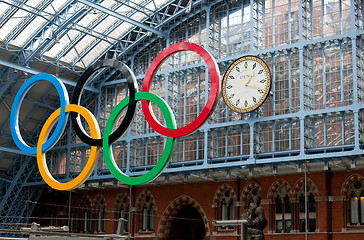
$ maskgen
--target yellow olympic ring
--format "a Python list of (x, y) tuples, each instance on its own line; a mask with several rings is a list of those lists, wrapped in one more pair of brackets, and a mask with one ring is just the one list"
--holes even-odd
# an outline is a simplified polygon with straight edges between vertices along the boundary
[[(99, 149), (99, 146), (91, 146), (91, 150), (89, 158), (84, 168), (78, 176), (74, 179), (68, 182), (62, 183), (55, 180), (49, 171), (46, 161), (46, 152), (42, 153), (42, 145), (47, 139), (48, 135), (54, 124), (58, 119), (60, 115), (60, 108), (58, 108), (47, 120), (42, 128), (38, 141), (37, 146), (37, 162), (40, 173), (45, 182), (51, 187), (58, 190), (70, 190), (77, 187), (85, 181), (91, 173), (93, 169), (96, 162)], [(97, 122), (95, 118), (91, 112), (85, 108), (81, 106), (73, 104), (70, 104), (65, 107), (65, 112), (76, 112), (83, 116), (89, 125), (91, 132), (91, 136), (94, 138), (100, 138), (100, 130)]]

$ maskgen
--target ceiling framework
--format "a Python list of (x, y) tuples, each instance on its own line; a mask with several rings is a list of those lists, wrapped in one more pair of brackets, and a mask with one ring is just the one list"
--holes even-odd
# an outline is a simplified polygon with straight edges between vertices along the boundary
[[(362, 125), (364, 113), (363, 96), (364, 29), (362, 0), (352, 1), (353, 6), (330, 6), (334, 9), (340, 9), (340, 18), (332, 20), (336, 15), (327, 15), (325, 11), (317, 11), (324, 20), (318, 27), (310, 7), (310, 1), (304, 0), (282, 5), (287, 8), (287, 19), (282, 20), (278, 9), (275, 13), (275, 5), (265, 6), (265, 1), (255, 0), (248, 1), (158, 0), (78, 0), (54, 1), (48, 0), (0, 1), (0, 74), (0, 187), (2, 191), (0, 207), (2, 222), (26, 222), (34, 205), (24, 203), (36, 202), (41, 193), (39, 186), (45, 186), (36, 168), (35, 158), (20, 153), (12, 140), (9, 128), (9, 116), (14, 96), (23, 82), (31, 76), (40, 72), (47, 72), (58, 77), (66, 84), (68, 93), (72, 95), (73, 87), (84, 70), (98, 60), (105, 58), (115, 58), (127, 64), (135, 74), (140, 85), (143, 80), (148, 66), (158, 53), (173, 43), (185, 41), (196, 42), (206, 48), (216, 57), (222, 74), (232, 61), (243, 55), (251, 54), (258, 55), (268, 63), (272, 70), (273, 87), (272, 93), (262, 107), (250, 114), (238, 114), (231, 111), (220, 100), (207, 123), (198, 131), (188, 136), (177, 139), (172, 159), (162, 175), (153, 184), (166, 184), (178, 182), (223, 181), (230, 179), (266, 176), (301, 172), (306, 162), (311, 171), (338, 171), (363, 168), (362, 159)], [(202, 109), (209, 91), (209, 75), (204, 63), (199, 59), (184, 53), (169, 58), (155, 76), (153, 90), (159, 93), (170, 105), (176, 116), (179, 126), (187, 124)], [(147, 146), (163, 147), (164, 138), (149, 129), (140, 110), (128, 133), (117, 141), (114, 147), (118, 148), (121, 168), (130, 175), (139, 175), (151, 170), (154, 161), (159, 155)], [(124, 90), (125, 80), (114, 69), (103, 69), (94, 75), (82, 98), (82, 103), (94, 113), (103, 128), (112, 107), (128, 92)], [(58, 93), (48, 83), (39, 83), (25, 98), (22, 108), (20, 129), (27, 143), (36, 145), (39, 131), (48, 117), (59, 105)], [(51, 170), (60, 180), (65, 181), (73, 178), (87, 158), (88, 146), (78, 140), (68, 124), (64, 136), (49, 154), (53, 156)], [(106, 167), (101, 156), (85, 187), (103, 184), (109, 188), (115, 180)], [(292, 5), (302, 3), (303, 9)], [(276, 26), (282, 27), (283, 32), (277, 31)], [(342, 4), (334, 0), (329, 4)], [(25, 216), (21, 220), (14, 216)], [(271, 15), (265, 14), (267, 8)]]
[[(10, 28), (3, 41), (0, 41), (0, 59), (2, 64), (0, 75), (1, 79), (0, 88), (2, 106), (7, 106), (9, 115), (13, 97), (22, 83), (32, 75), (41, 72), (46, 72), (56, 75), (66, 84), (69, 94), (83, 70), (97, 60), (106, 57), (114, 57), (122, 52), (127, 52), (131, 45), (133, 46), (142, 40), (167, 37), (165, 33), (161, 32), (156, 25), (162, 26), (161, 22), (173, 19), (173, 15), (185, 8), (186, 2), (180, 1), (108, 1), (66, 1), (63, 6), (54, 6), (55, 2), (47, 0), (35, 5), (30, 1), (0, 1), (1, 6), (4, 11), (0, 15), (0, 29), (13, 19), (21, 18), (16, 27)], [(34, 205), (29, 208), (24, 202), (32, 200), (36, 202), (41, 193), (38, 188), (27, 188), (27, 194), (24, 194), (24, 185), (35, 172), (34, 158), (25, 156), (18, 151), (11, 140), (9, 129), (9, 117), (0, 122), (1, 139), (0, 160), (4, 174), (1, 175), (1, 188), (2, 192), (0, 208), (3, 216), (22, 216), (27, 211), (32, 211)], [(42, 119), (46, 119), (53, 110), (58, 107), (57, 98), (53, 88), (39, 84), (41, 88), (46, 88), (42, 93), (28, 94), (25, 100), (34, 99), (23, 119), (20, 127), (28, 132), (26, 141), (31, 144), (36, 144), (38, 134), (43, 123)], [(92, 85), (87, 87), (85, 102), (93, 96), (92, 92), (97, 92), (99, 81), (104, 82), (106, 77), (111, 74), (110, 69), (98, 73), (96, 81), (92, 81)], [(26, 222), (28, 218), (4, 217), (2, 222)], [(35, 19), (42, 19), (43, 23), (38, 22), (37, 28), (31, 28)], [(56, 46), (63, 41), (67, 41), (63, 48), (58, 50)], [(87, 37), (92, 39), (88, 39), (87, 44), (81, 43)], [(118, 18), (109, 24), (111, 17)], [(99, 31), (95, 29), (98, 25), (103, 27)], [(16, 41), (18, 37), (23, 38), (23, 42)], [(137, 19), (138, 24), (134, 25), (128, 22), (136, 23), (133, 19)], [(104, 3), (113, 11), (106, 10)], [(90, 24), (82, 24), (83, 19)], [(34, 121), (34, 116), (42, 118)], [(120, 31), (118, 35), (114, 35), (116, 31)], [(91, 61), (84, 62), (85, 58)], [(48, 99), (54, 100), (48, 103)], [(82, 51), (78, 50), (82, 47)]]
[[(1, 101), (9, 101), (16, 92), (22, 81), (39, 72), (48, 72), (57, 76), (67, 85), (74, 86), (75, 82), (82, 72), (84, 68), (102, 58), (126, 53), (129, 48), (148, 38), (164, 38), (168, 35), (158, 30), (162, 26), (161, 22), (166, 22), (172, 19), (184, 9), (186, 4), (179, 0), (166, 2), (160, 1), (143, 1), (139, 2), (127, 1), (97, 1), (93, 2), (84, 0), (82, 1), (68, 1), (54, 13), (44, 10), (51, 8), (55, 11), (52, 1), (44, 1), (38, 6), (30, 5), (32, 1), (22, 2), (18, 1), (8, 2), (2, 1), (5, 10), (1, 19), (0, 26), (3, 26), (20, 11), (27, 16), (21, 16), (22, 20), (13, 32), (9, 32), (4, 42), (0, 43), (0, 48), (7, 56), (6, 60), (0, 59), (0, 63), (3, 67), (0, 73), (1, 83), (0, 87)], [(28, 27), (32, 25), (36, 18), (44, 19), (44, 24), (34, 32), (29, 32)], [(66, 37), (70, 40), (68, 44), (63, 43), (64, 47), (57, 53), (55, 58), (49, 57)], [(30, 37), (21, 46), (16, 46), (16, 39), (23, 36), (25, 31)], [(92, 38), (84, 48), (82, 52), (77, 52), (77, 47), (87, 36)], [(106, 42), (107, 44), (99, 55), (94, 54), (95, 58), (90, 58), (89, 54)], [(4, 151), (13, 152), (14, 147), (11, 143), (3, 147)], [(91, 81), (95, 86), (88, 86), (87, 89), (96, 92), (97, 81)], [(73, 50), (74, 54), (72, 61), (66, 62), (67, 57)], [(9, 121), (4, 121), (0, 128), (1, 133)], [(111, 33), (121, 30), (118, 37), (112, 37)], [(99, 25), (104, 25), (103, 32), (95, 30)], [(91, 60), (86, 64), (81, 60), (86, 57)], [(97, 74), (97, 79), (104, 75), (104, 70)], [(82, 20), (93, 20), (87, 24), (82, 24)], [(36, 112), (40, 104), (36, 104), (32, 113)], [(132, 17), (136, 17), (141, 20), (137, 23)], [(10, 138), (8, 132), (1, 136)], [(110, 23), (110, 17), (115, 21)], [(104, 7), (109, 6), (111, 10)], [(44, 94), (43, 98), (48, 97)]]

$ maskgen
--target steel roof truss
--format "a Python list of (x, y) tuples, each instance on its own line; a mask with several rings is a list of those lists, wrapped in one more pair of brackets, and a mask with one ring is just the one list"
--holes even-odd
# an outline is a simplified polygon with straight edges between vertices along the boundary
[[(40, 12), (50, 4), (51, 4), (51, 0), (46, 0), (36, 8), (29, 6), (25, 5), (27, 4), (22, 4), (22, 7), (9, 3), (7, 3), (7, 4), (19, 9), (26, 11), (30, 13), (25, 21), (24, 21), (17, 27), (15, 31), (11, 33), (9, 37), (8, 36), (4, 44), (7, 45), (8, 45), (10, 41), (14, 39), (27, 27), (30, 22), (34, 20), (37, 16), (41, 17), (48, 21), (48, 19), (43, 16), (42, 16)], [(24, 8), (23, 6), (26, 6), (33, 9), (35, 11), (31, 11), (29, 10)]]
[(86, 0), (77, 0), (80, 2), (93, 8), (108, 14), (111, 16), (118, 18), (124, 21), (132, 24), (139, 27), (163, 37), (167, 38), (167, 34), (163, 32), (144, 24), (130, 18), (122, 15), (118, 13), (112, 11), (98, 4), (96, 4)]

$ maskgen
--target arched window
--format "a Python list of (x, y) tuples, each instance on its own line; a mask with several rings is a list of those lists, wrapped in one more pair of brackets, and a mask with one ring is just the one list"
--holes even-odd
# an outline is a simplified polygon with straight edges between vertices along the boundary
[(84, 223), (83, 228), (84, 226), (84, 232), (90, 233), (94, 233), (94, 217), (91, 209), (91, 205), (89, 200), (87, 200), (85, 205), (83, 215), (84, 219)]
[[(232, 192), (228, 189), (226, 189), (222, 194), (220, 197), (219, 201), (219, 205), (216, 209), (216, 218), (222, 220), (232, 220), (236, 219), (235, 213), (235, 209)], [(233, 226), (229, 226), (229, 228), (234, 228)]]
[[(311, 232), (315, 232), (315, 231), (317, 227), (316, 221), (317, 223), (317, 207), (315, 199), (313, 193), (308, 193), (307, 209), (306, 211), (305, 208), (305, 196), (302, 192), (299, 198), (299, 231), (301, 232), (305, 232), (306, 230), (306, 218), (307, 216), (307, 221), (308, 231)], [(307, 210), (307, 215), (304, 214)]]
[(251, 203), (255, 203), (258, 206), (262, 205), (261, 204), (261, 197), (260, 190), (256, 187), (252, 189), (247, 195), (247, 201), (245, 205), (248, 209)]
[(291, 231), (292, 227), (292, 211), (290, 198), (289, 198), (286, 186), (282, 185), (276, 190), (275, 195), (274, 201), (275, 205), (275, 209), (274, 207), (275, 215), (275, 232), (279, 233), (283, 232), (287, 233)]
[[(121, 224), (121, 231), (125, 233), (129, 232), (129, 198), (126, 196), (124, 196), (119, 202), (117, 210), (115, 214), (115, 219), (117, 220), (122, 219)], [(115, 225), (115, 232), (117, 229), (118, 225), (118, 221), (117, 221)]]
[[(78, 207), (72, 207), (71, 210), (70, 228), (70, 232), (79, 233), (81, 230), (81, 223), (82, 213)], [(73, 203), (72, 206), (74, 206), (77, 204)]]
[(97, 210), (97, 231), (100, 232), (105, 232), (106, 230), (106, 215), (105, 204), (103, 199), (100, 200)]
[(231, 220), (235, 219), (235, 208), (232, 200), (229, 201), (231, 202), (226, 203), (225, 198), (222, 202), (221, 207), (221, 220)]
[(317, 204), (314, 197), (313, 193), (310, 193), (308, 200), (308, 231), (311, 232), (315, 232), (315, 231), (317, 227)]
[(350, 224), (354, 225), (363, 224), (364, 224), (364, 188), (363, 184), (359, 181), (355, 181), (349, 189), (348, 194), (350, 194), (348, 198), (349, 200), (350, 221)]
[[(307, 232), (315, 232), (317, 228), (317, 204), (315, 199), (318, 195), (317, 187), (311, 179), (307, 178), (305, 185), (305, 178), (301, 178), (294, 187), (293, 194), (296, 196), (295, 203), (292, 204), (293, 208), (292, 210), (296, 220), (292, 222), (292, 228), (296, 231), (302, 232), (306, 232), (306, 225), (307, 227)], [(305, 224), (307, 220), (307, 225)]]
[(143, 202), (143, 203), (141, 211), (141, 230), (144, 231), (153, 231), (154, 229), (154, 209), (152, 201), (150, 196), (146, 196)]

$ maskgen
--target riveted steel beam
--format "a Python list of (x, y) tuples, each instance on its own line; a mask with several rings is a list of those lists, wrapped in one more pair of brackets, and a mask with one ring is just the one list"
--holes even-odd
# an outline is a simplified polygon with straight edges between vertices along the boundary
[(108, 14), (119, 19), (132, 24), (136, 26), (140, 27), (148, 31), (156, 34), (165, 38), (169, 37), (168, 36), (167, 34), (163, 32), (144, 24), (115, 12), (108, 9), (102, 6), (91, 2), (86, 0), (80, 0), (78, 1), (93, 8)]

